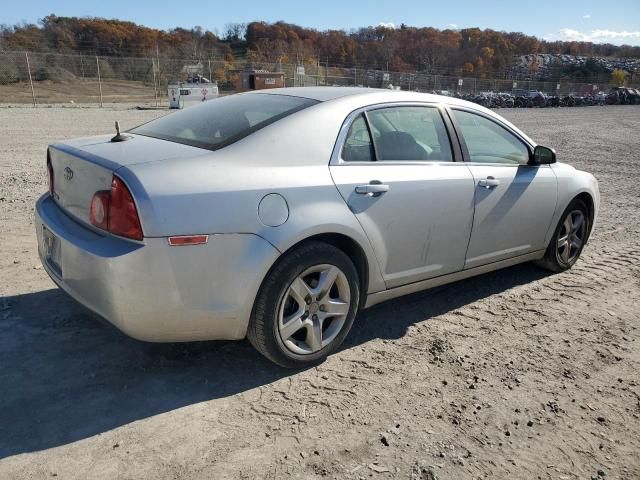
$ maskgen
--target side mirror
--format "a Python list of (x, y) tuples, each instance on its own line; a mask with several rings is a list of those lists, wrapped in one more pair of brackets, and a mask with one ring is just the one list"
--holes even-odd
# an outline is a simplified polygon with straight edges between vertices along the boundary
[(556, 163), (556, 153), (554, 149), (540, 145), (535, 147), (533, 155), (532, 163), (535, 165), (543, 165)]

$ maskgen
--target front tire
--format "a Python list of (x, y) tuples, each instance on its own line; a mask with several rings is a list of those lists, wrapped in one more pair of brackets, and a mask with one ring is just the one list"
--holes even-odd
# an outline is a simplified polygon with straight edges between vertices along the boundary
[(360, 301), (360, 291), (357, 271), (349, 257), (340, 249), (322, 242), (307, 242), (284, 255), (267, 275), (257, 295), (247, 333), (250, 343), (263, 355), (278, 365), (289, 368), (299, 368), (319, 363), (338, 348), (350, 330), (357, 312)]
[(587, 205), (580, 199), (574, 199), (563, 213), (558, 224), (542, 260), (536, 263), (541, 267), (556, 273), (564, 271), (569, 269), (573, 266), (580, 256), (587, 240), (590, 230), (590, 222)]

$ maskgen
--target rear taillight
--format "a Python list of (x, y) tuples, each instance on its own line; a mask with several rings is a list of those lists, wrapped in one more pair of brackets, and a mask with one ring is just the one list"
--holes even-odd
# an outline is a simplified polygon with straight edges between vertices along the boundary
[(109, 231), (114, 234), (142, 241), (143, 235), (136, 207), (132, 197), (128, 189), (122, 180), (115, 176), (112, 181), (111, 190), (111, 195), (109, 209)]
[(90, 207), (90, 223), (97, 227), (104, 230), (108, 230), (109, 209), (110, 199), (110, 191), (100, 191), (95, 193), (92, 199)]
[(48, 175), (48, 180), (49, 192), (53, 197), (54, 191), (54, 174), (51, 162), (50, 152), (48, 150), (47, 152), (47, 161), (46, 163)]
[(136, 207), (130, 192), (127, 187), (121, 179), (114, 175), (112, 179), (111, 191), (99, 191), (95, 193), (91, 201), (90, 214), (90, 223), (97, 227), (117, 235), (137, 240), (143, 240), (143, 235), (139, 218)]

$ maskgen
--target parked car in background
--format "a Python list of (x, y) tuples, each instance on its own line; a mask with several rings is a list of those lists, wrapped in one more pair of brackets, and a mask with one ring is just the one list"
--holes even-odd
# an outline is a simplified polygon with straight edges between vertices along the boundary
[(534, 261), (556, 273), (570, 268), (577, 261), (591, 233), (600, 202), (596, 178), (557, 161), (554, 150), (537, 144), (508, 121), (484, 107), (451, 97), (385, 90), (325, 87), (281, 89), (246, 93), (220, 98), (159, 118), (111, 139), (110, 135), (52, 143), (47, 153), (50, 190), (37, 201), (35, 222), (41, 261), (54, 282), (78, 301), (131, 336), (147, 341), (238, 340), (246, 337), (266, 357), (285, 367), (305, 366), (320, 361), (341, 346), (359, 310), (396, 297), (523, 262)]

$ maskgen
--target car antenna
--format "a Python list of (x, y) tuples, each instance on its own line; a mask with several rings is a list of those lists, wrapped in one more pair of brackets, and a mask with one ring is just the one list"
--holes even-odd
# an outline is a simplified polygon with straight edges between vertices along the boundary
[(116, 136), (112, 137), (110, 141), (113, 142), (121, 142), (129, 140), (131, 137), (120, 133), (120, 128), (119, 123), (117, 120), (115, 123), (116, 132)]

